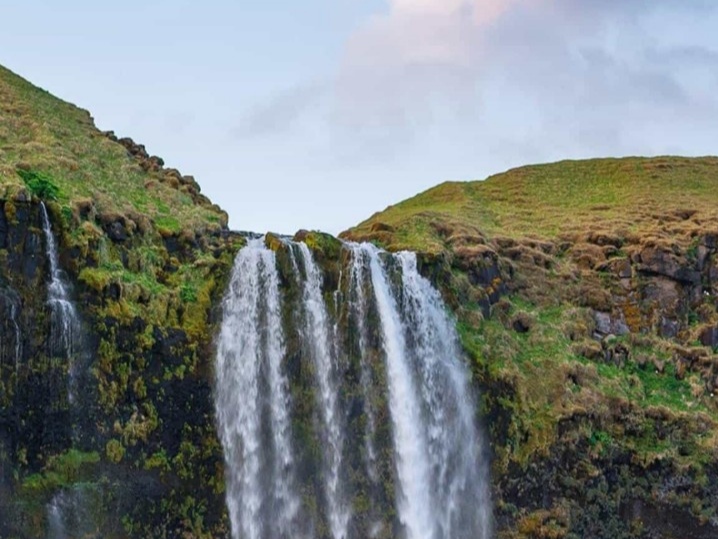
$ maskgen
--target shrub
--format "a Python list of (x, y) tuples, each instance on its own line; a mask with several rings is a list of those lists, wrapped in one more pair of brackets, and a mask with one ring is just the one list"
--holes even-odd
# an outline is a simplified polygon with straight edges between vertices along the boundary
[(57, 200), (60, 194), (60, 189), (47, 174), (41, 172), (23, 169), (18, 169), (17, 172), (30, 190), (32, 194), (43, 200)]

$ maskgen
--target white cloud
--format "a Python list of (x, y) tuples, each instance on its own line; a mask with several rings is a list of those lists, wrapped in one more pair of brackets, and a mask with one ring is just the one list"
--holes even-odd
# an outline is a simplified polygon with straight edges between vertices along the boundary
[[(370, 20), (349, 39), (336, 85), (336, 122), (370, 147), (378, 140), (396, 139), (403, 145), (423, 130), (444, 129), (447, 123), (473, 123), (476, 140), (495, 144), (488, 133), (495, 133), (503, 141), (513, 140), (551, 158), (564, 144), (563, 153), (634, 152), (680, 146), (663, 123), (669, 116), (680, 123), (675, 133), (689, 131), (688, 123), (718, 108), (718, 98), (702, 90), (706, 80), (715, 81), (716, 38), (684, 31), (687, 27), (716, 14), (715, 4), (697, 0), (678, 3), (662, 0), (389, 0), (387, 12)], [(652, 125), (653, 135), (638, 141), (636, 133), (644, 137), (646, 125)], [(672, 27), (678, 15), (685, 28)], [(685, 59), (690, 65), (675, 65)]]

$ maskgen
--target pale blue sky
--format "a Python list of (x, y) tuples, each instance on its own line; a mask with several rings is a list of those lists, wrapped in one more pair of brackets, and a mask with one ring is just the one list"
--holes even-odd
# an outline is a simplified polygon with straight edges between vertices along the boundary
[(338, 233), (381, 209), (443, 181), (479, 179), (512, 166), (576, 157), (669, 154), (701, 155), (718, 153), (718, 2), (711, 0), (326, 0), (248, 2), (128, 1), (113, 4), (74, 0), (58, 2), (27, 0), (0, 7), (0, 63), (54, 94), (91, 111), (98, 126), (135, 139), (183, 173), (195, 175), (205, 193), (229, 212), (233, 229), (292, 233), (300, 228), (316, 228)]

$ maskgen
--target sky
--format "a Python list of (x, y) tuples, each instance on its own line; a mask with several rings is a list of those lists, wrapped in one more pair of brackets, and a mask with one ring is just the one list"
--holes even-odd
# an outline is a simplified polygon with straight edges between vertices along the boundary
[(0, 5), (0, 63), (44, 89), (91, 112), (99, 128), (133, 138), (174, 168), (196, 177), (206, 195), (229, 212), (232, 229), (292, 233), (302, 228), (339, 233), (382, 209), (444, 181), (481, 179), (514, 166), (576, 158), (633, 155), (707, 155), (718, 154), (718, 3), (714, 0), (409, 0), (125, 1), (121, 2), (25, 0)]

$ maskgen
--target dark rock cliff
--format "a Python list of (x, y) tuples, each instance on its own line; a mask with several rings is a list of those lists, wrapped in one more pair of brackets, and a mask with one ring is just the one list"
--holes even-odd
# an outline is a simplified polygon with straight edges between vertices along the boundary
[[(50, 342), (50, 312), (47, 300), (49, 265), (38, 202), (7, 200), (0, 204), (0, 348), (0, 514), (0, 537), (37, 537), (46, 535), (49, 503), (59, 493), (80, 485), (92, 487), (85, 530), (98, 537), (224, 536), (227, 528), (223, 497), (222, 452), (214, 429), (212, 390), (212, 335), (225, 282), (240, 239), (221, 231), (188, 239), (168, 235), (159, 246), (156, 282), (132, 279), (137, 251), (157, 243), (158, 238), (138, 233), (131, 238), (120, 238), (111, 226), (80, 249), (73, 237), (75, 222), (66, 222), (55, 204), (50, 206), (50, 217), (60, 249), (60, 266), (66, 269), (74, 286), (71, 294), (81, 318), (83, 336), (76, 352), (88, 358), (79, 379), (78, 403), (71, 403), (68, 396), (69, 360), (54, 356)], [(212, 283), (207, 289), (189, 290), (177, 298), (162, 285), (184, 266), (191, 266), (200, 274), (199, 283)], [(87, 278), (87, 271), (98, 271), (110, 262), (98, 260), (97, 252), (112, 250), (113, 270), (100, 280)]]

